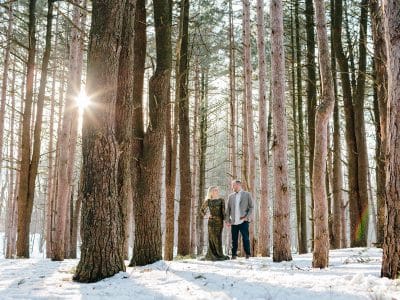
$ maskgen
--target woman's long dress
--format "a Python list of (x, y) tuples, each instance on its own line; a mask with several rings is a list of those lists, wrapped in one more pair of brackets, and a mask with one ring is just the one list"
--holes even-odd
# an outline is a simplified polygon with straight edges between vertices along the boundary
[(223, 226), (225, 211), (225, 206), (224, 199), (208, 199), (203, 203), (201, 211), (203, 218), (209, 209), (210, 215), (208, 222), (208, 240), (209, 238), (208, 250), (205, 259), (208, 260), (225, 260), (230, 258), (224, 255), (222, 248), (222, 236)]

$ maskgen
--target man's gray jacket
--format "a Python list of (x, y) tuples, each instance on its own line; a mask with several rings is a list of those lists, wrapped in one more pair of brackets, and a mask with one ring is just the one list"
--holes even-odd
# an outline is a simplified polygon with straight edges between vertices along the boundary
[[(254, 206), (251, 194), (249, 192), (245, 191), (242, 190), (240, 196), (240, 205), (239, 203), (240, 218), (241, 218), (245, 217), (246, 218), (250, 221), (252, 217)], [(236, 212), (236, 207), (235, 203), (236, 197), (236, 191), (228, 196), (228, 201), (226, 209), (225, 221), (231, 224), (239, 223), (237, 222), (240, 220), (235, 220)]]

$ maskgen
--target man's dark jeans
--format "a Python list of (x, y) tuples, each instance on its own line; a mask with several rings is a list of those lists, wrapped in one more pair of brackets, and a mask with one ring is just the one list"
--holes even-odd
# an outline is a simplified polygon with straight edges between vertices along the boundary
[(232, 256), (237, 256), (238, 242), (238, 238), (239, 232), (241, 233), (243, 241), (243, 246), (245, 251), (247, 255), (251, 255), (250, 251), (249, 230), (249, 222), (246, 221), (238, 225), (231, 225), (232, 239)]

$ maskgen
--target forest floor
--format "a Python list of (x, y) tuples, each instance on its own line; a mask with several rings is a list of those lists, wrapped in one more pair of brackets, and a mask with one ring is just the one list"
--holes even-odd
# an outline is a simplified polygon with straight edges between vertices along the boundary
[(93, 284), (79, 284), (72, 281), (72, 275), (79, 260), (66, 260), (62, 262), (54, 262), (44, 259), (8, 260), (0, 257), (0, 299), (159, 299), (295, 299), (344, 299), (400, 299), (400, 280), (391, 281), (385, 278), (380, 278), (381, 250), (372, 248), (355, 248), (330, 251), (330, 268), (323, 270), (311, 268), (312, 254), (294, 255), (292, 262), (273, 263), (271, 258), (240, 258), (234, 261), (213, 262), (191, 259), (178, 260), (170, 262), (162, 261), (147, 266), (130, 268), (112, 277)]

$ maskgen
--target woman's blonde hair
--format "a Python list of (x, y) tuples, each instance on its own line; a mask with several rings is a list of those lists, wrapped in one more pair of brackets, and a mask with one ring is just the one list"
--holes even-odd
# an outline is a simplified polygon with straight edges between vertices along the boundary
[(219, 187), (217, 186), (210, 186), (207, 191), (206, 197), (205, 200), (206, 202), (208, 199), (212, 199), (211, 198), (212, 195), (211, 195), (214, 189), (219, 189)]

